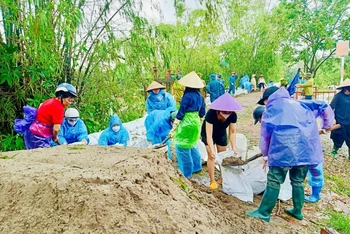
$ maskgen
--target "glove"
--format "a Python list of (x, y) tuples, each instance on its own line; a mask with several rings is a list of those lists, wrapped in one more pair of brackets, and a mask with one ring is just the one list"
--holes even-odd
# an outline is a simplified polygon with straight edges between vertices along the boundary
[(175, 122), (174, 120), (173, 126), (170, 132), (169, 133), (169, 137), (172, 138), (173, 138), (173, 137), (175, 133), (175, 131), (180, 122), (180, 120), (176, 119), (175, 118)]

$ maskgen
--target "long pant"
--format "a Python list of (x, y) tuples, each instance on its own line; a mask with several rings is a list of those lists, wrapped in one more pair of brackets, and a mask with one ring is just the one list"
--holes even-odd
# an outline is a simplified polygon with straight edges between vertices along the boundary
[(235, 85), (231, 85), (230, 84), (228, 93), (232, 95), (236, 94), (235, 93), (235, 88), (236, 90)]
[(202, 168), (201, 157), (197, 146), (194, 147), (189, 149), (182, 148), (176, 145), (175, 145), (177, 161), (178, 161), (178, 166), (180, 170), (186, 178), (190, 178), (194, 172), (197, 172), (202, 170)]
[(284, 183), (286, 176), (286, 175), (289, 170), (289, 175), (292, 187), (304, 187), (304, 181), (306, 177), (309, 168), (308, 164), (304, 166), (282, 167), (273, 166), (269, 167), (269, 170), (267, 176), (267, 186), (268, 186), (275, 189), (280, 189), (280, 185)]
[(265, 83), (259, 83), (258, 86), (259, 90), (261, 90), (265, 88)]
[(322, 163), (320, 164), (310, 165), (309, 168), (307, 175), (308, 177), (308, 184), (313, 187), (323, 187), (324, 185), (324, 178), (323, 169), (323, 165)]
[(305, 100), (312, 100), (312, 95), (305, 95)]
[(341, 148), (345, 140), (347, 146), (350, 148), (350, 125), (341, 125), (341, 128), (337, 129), (332, 131), (330, 137), (333, 141), (335, 147), (340, 148)]

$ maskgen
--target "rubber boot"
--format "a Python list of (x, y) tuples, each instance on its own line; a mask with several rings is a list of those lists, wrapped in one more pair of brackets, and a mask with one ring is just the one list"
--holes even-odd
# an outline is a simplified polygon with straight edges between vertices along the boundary
[(304, 219), (303, 218), (302, 212), (302, 208), (304, 204), (304, 187), (300, 186), (293, 186), (292, 189), (292, 193), (293, 209), (285, 209), (285, 212), (297, 219), (300, 220)]
[(247, 215), (252, 217), (260, 219), (266, 222), (269, 222), (270, 220), (270, 215), (272, 211), (276, 204), (278, 197), (279, 193), (279, 189), (275, 189), (268, 186), (267, 187), (264, 193), (262, 200), (258, 209), (254, 211), (249, 212), (248, 210), (246, 213)]
[(331, 155), (334, 159), (335, 158), (339, 149), (338, 147), (334, 146), (333, 147), (333, 151), (332, 149)]
[(311, 196), (309, 196), (305, 197), (305, 201), (309, 202), (310, 203), (314, 203), (320, 200), (321, 198), (320, 194), (321, 192), (322, 187), (312, 187), (312, 192)]

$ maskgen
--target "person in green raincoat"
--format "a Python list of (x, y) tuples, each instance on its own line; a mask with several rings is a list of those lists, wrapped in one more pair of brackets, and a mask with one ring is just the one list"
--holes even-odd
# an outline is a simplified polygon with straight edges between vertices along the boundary
[(202, 167), (200, 154), (198, 150), (197, 145), (200, 135), (200, 118), (204, 117), (205, 113), (205, 101), (201, 94), (199, 89), (205, 86), (199, 77), (195, 72), (191, 72), (179, 80), (179, 84), (183, 85), (185, 88), (184, 94), (181, 100), (180, 107), (175, 119), (172, 130), (170, 131), (169, 136), (173, 137), (176, 151), (176, 155), (178, 163), (178, 166), (180, 170), (186, 178), (190, 178), (194, 172), (201, 171)]

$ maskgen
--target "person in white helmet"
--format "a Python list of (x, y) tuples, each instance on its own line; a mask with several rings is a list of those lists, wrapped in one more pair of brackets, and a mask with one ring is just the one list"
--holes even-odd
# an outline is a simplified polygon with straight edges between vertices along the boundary
[[(87, 128), (84, 122), (80, 117), (78, 110), (74, 108), (68, 108), (65, 112), (65, 118), (61, 127), (58, 137), (60, 144), (70, 144), (80, 142), (83, 144), (88, 144), (89, 142), (88, 133)], [(53, 142), (51, 145), (53, 146), (58, 145)]]
[(73, 85), (66, 83), (62, 83), (56, 88), (54, 97), (45, 101), (39, 106), (35, 120), (30, 126), (28, 130), (25, 131), (24, 136), (25, 144), (27, 149), (43, 148), (50, 147), (51, 141), (59, 143), (58, 138), (58, 134), (60, 130), (62, 123), (64, 119), (64, 109), (71, 105), (74, 101), (77, 96), (76, 89)]

